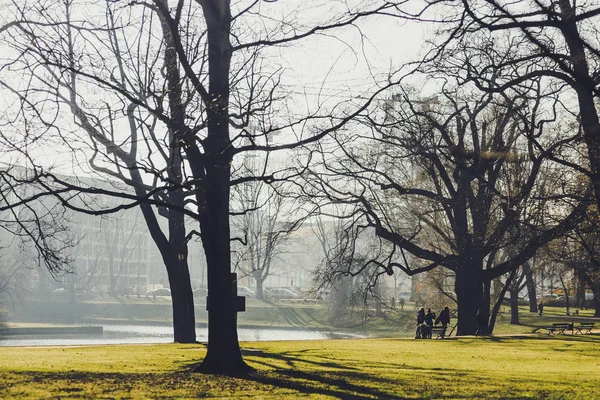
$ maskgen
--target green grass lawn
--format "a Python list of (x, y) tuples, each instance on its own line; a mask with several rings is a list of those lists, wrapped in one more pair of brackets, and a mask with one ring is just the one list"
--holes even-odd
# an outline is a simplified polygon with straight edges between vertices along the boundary
[(591, 399), (600, 397), (600, 335), (548, 337), (542, 334), (527, 338), (492, 337), (437, 340), (377, 339), (278, 342), (243, 342), (242, 346), (245, 359), (257, 371), (244, 378), (203, 375), (189, 372), (190, 367), (202, 359), (205, 354), (204, 345), (152, 345), (31, 348), (0, 348), (0, 398), (256, 398), (274, 399), (299, 397), (322, 398), (498, 398)]

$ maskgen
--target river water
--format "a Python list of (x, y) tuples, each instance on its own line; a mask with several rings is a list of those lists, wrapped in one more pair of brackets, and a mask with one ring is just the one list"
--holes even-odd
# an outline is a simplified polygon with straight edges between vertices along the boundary
[[(169, 326), (119, 325), (103, 325), (103, 333), (94, 335), (86, 334), (50, 335), (24, 335), (0, 337), (0, 346), (61, 346), (84, 345), (132, 344), (141, 343), (147, 344), (154, 343), (168, 343), (173, 342), (173, 329)], [(359, 338), (363, 336), (339, 332), (289, 329), (258, 329), (238, 328), (238, 336), (240, 341), (263, 341), (286, 340), (314, 340), (344, 338)], [(207, 328), (197, 329), (197, 341), (202, 342), (208, 341), (208, 333)]]

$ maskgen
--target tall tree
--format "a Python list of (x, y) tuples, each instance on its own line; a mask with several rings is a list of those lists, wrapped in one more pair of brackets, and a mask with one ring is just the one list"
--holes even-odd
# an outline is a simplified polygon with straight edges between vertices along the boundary
[[(497, 96), (450, 84), (452, 80), (445, 76), (438, 95), (426, 98), (407, 93), (400, 93), (382, 104), (380, 111), (365, 115), (361, 125), (334, 135), (336, 150), (328, 154), (324, 150), (334, 147), (322, 145), (313, 151), (319, 155), (306, 189), (307, 195), (321, 199), (324, 204), (346, 204), (353, 223), (348, 226), (349, 235), (374, 234), (380, 239), (380, 256), (367, 260), (363, 267), (374, 264), (390, 274), (397, 268), (411, 275), (441, 266), (455, 273), (455, 291), (458, 303), (458, 335), (473, 334), (477, 331), (477, 313), (479, 309), (488, 316), (490, 311), (489, 285), (492, 279), (515, 270), (535, 253), (538, 248), (570, 227), (585, 210), (585, 203), (579, 201), (581, 189), (569, 179), (570, 173), (551, 161), (551, 155), (577, 139), (577, 134), (554, 125), (555, 133), (561, 140), (556, 143), (541, 140), (531, 141), (551, 126), (557, 109), (542, 105), (548, 100), (539, 96), (539, 86), (530, 86), (527, 91)], [(408, 253), (423, 261), (419, 264), (408, 264)], [(506, 261), (498, 263), (500, 254)]]
[[(566, 94), (576, 100), (565, 103), (579, 118), (589, 161), (589, 169), (577, 164), (569, 164), (589, 176), (594, 189), (596, 203), (600, 206), (600, 123), (597, 100), (600, 93), (600, 42), (598, 38), (598, 24), (600, 20), (600, 7), (593, 2), (579, 2), (575, 0), (535, 1), (518, 0), (510, 2), (498, 0), (448, 0), (439, 3), (451, 23), (443, 28), (452, 33), (444, 38), (443, 50), (439, 50), (436, 55), (444, 59), (452, 59), (458, 48), (463, 48), (465, 43), (485, 43), (485, 46), (470, 45), (468, 53), (464, 52), (461, 58), (471, 60), (466, 66), (468, 72), (466, 79), (485, 91), (499, 93), (541, 78), (549, 85), (560, 87)], [(484, 54), (491, 49), (502, 49), (507, 40), (519, 45), (504, 53), (505, 57), (492, 60)], [(502, 79), (492, 79), (491, 71), (499, 71)]]
[[(73, 158), (72, 170), (92, 170), (127, 184), (131, 189), (101, 187), (62, 180), (46, 168), (39, 176), (54, 185), (47, 192), (79, 211), (101, 214), (139, 205), (168, 272), (173, 299), (175, 341), (194, 342), (193, 301), (187, 262), (187, 241), (193, 232), (185, 232), (184, 214), (197, 219), (207, 262), (209, 298), (209, 341), (207, 355), (198, 370), (232, 374), (248, 370), (241, 356), (237, 336), (230, 257), (229, 199), (231, 186), (250, 181), (271, 183), (286, 179), (290, 172), (272, 167), (255, 177), (237, 174), (234, 156), (239, 153), (285, 151), (316, 141), (347, 123), (371, 102), (385, 87), (336, 113), (322, 104), (297, 118), (280, 117), (286, 105), (274, 106), (285, 97), (278, 84), (282, 71), (277, 62), (263, 62), (274, 47), (282, 48), (309, 37), (353, 26), (370, 15), (405, 16), (398, 6), (404, 2), (321, 2), (325, 13), (319, 16), (282, 12), (269, 14), (266, 3), (251, 1), (232, 4), (227, 0), (126, 2), (88, 2), (34, 0), (27, 2), (9, 2), (0, 31), (11, 51), (3, 63), (1, 83), (14, 99), (9, 125), (35, 132), (35, 140), (16, 150), (29, 155), (29, 167), (41, 170), (42, 163), (30, 155), (45, 141), (49, 150), (59, 148)], [(71, 193), (112, 195), (126, 199), (128, 203), (100, 209), (89, 202), (83, 207), (69, 203)], [(279, 145), (256, 140), (282, 128), (293, 134)], [(265, 129), (257, 133), (246, 129), (253, 120), (266, 120)], [(168, 233), (161, 231), (156, 212), (168, 216)]]

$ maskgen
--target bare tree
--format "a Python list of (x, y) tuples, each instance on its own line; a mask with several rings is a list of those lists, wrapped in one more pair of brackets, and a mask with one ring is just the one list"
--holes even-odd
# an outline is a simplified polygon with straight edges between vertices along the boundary
[(274, 262), (279, 256), (290, 239), (291, 234), (301, 225), (302, 217), (294, 215), (290, 221), (290, 211), (294, 208), (291, 199), (286, 200), (284, 196), (271, 187), (257, 182), (247, 182), (236, 187), (232, 194), (232, 204), (234, 209), (238, 207), (242, 210), (239, 216), (233, 210), (232, 224), (235, 231), (243, 237), (234, 256), (236, 259), (234, 263), (242, 274), (251, 276), (256, 281), (256, 294), (259, 299), (264, 299), (263, 284), (268, 277), (275, 273)]
[(71, 260), (69, 253), (76, 241), (68, 229), (68, 216), (62, 206), (55, 202), (41, 202), (37, 200), (23, 202), (24, 198), (34, 198), (41, 188), (30, 184), (26, 172), (16, 166), (6, 165), (0, 173), (0, 256), (2, 260), (0, 268), (0, 303), (10, 301), (18, 302), (22, 300), (22, 296), (31, 290), (32, 280), (32, 271), (40, 267), (46, 267), (54, 276), (71, 270)]
[[(578, 220), (585, 210), (585, 203), (580, 201), (583, 190), (568, 177), (574, 176), (550, 159), (552, 155), (577, 139), (577, 132), (554, 130), (560, 140), (555, 142), (538, 139), (541, 132), (549, 129), (559, 109), (542, 105), (549, 99), (540, 95), (535, 86), (504, 96), (491, 95), (451, 84), (447, 75), (439, 95), (425, 98), (403, 92), (382, 105), (380, 113), (365, 114), (361, 125), (335, 135), (336, 152), (327, 153), (325, 144), (312, 150), (320, 155), (307, 184), (306, 195), (323, 200), (323, 204), (344, 204), (355, 222), (346, 229), (355, 239), (366, 232), (380, 238), (380, 255), (367, 260), (362, 266), (377, 265), (390, 275), (397, 268), (411, 275), (441, 266), (455, 273), (455, 291), (458, 303), (458, 335), (473, 334), (477, 331), (476, 315), (479, 309), (488, 317), (490, 310), (490, 282), (501, 275), (513, 272), (533, 255), (540, 246), (564, 232)], [(421, 266), (408, 263), (407, 253), (425, 262)], [(507, 249), (520, 242), (517, 252), (511, 257)], [(501, 254), (507, 261), (498, 262)]]
[[(448, 23), (443, 29), (448, 33), (435, 56), (451, 62), (470, 60), (466, 65), (465, 81), (473, 82), (482, 90), (497, 93), (503, 92), (535, 80), (543, 79), (548, 86), (560, 87), (565, 96), (573, 96), (565, 104), (579, 119), (586, 148), (586, 157), (589, 161), (589, 168), (579, 164), (568, 164), (590, 177), (594, 190), (596, 203), (600, 205), (600, 122), (598, 110), (600, 90), (600, 42), (598, 38), (598, 23), (600, 19), (600, 7), (593, 2), (578, 2), (574, 0), (542, 1), (529, 1), (521, 0), (510, 2), (495, 0), (451, 0), (438, 3), (444, 11)], [(495, 51), (502, 56), (492, 59), (485, 54)], [(509, 48), (504, 44), (508, 42), (515, 44)], [(468, 51), (462, 51), (469, 42)]]
[[(347, 318), (352, 319), (354, 311), (361, 311), (361, 318), (363, 322), (371, 318), (370, 307), (375, 306), (376, 310), (375, 317), (382, 317), (381, 307), (384, 300), (383, 282), (379, 277), (386, 272), (374, 266), (364, 267), (366, 260), (378, 257), (374, 252), (378, 252), (374, 237), (362, 237), (352, 234), (351, 226), (356, 222), (351, 217), (347, 219), (332, 217), (342, 215), (338, 208), (333, 214), (314, 217), (312, 228), (321, 248), (322, 259), (314, 273), (316, 298), (321, 298), (328, 303), (332, 323), (344, 324)], [(321, 295), (326, 289), (330, 293), (326, 296)]]
[[(233, 156), (247, 151), (268, 152), (289, 150), (318, 140), (347, 123), (373, 100), (385, 87), (334, 115), (322, 106), (298, 118), (277, 118), (286, 107), (273, 105), (284, 96), (278, 88), (281, 67), (264, 62), (261, 54), (277, 46), (281, 48), (308, 37), (353, 26), (370, 15), (412, 17), (399, 9), (400, 2), (381, 1), (335, 4), (332, 17), (301, 19), (302, 14), (288, 14), (289, 20), (262, 14), (260, 1), (233, 3), (228, 0), (179, 1), (169, 5), (168, 0), (76, 3), (69, 0), (54, 2), (39, 0), (24, 3), (13, 1), (0, 28), (11, 55), (5, 60), (1, 84), (15, 99), (11, 126), (28, 126), (28, 132), (35, 132), (35, 145), (48, 141), (49, 149), (59, 145), (74, 159), (72, 170), (92, 170), (128, 185), (130, 189), (101, 187), (60, 180), (46, 168), (38, 177), (59, 186), (49, 193), (78, 211), (101, 214), (139, 205), (168, 272), (172, 292), (175, 340), (182, 343), (195, 341), (193, 303), (187, 260), (187, 242), (193, 233), (185, 231), (184, 214), (197, 219), (207, 262), (209, 297), (209, 342), (207, 355), (199, 369), (208, 372), (239, 373), (247, 370), (238, 345), (230, 257), (229, 197), (231, 187), (251, 180), (270, 184), (287, 178), (289, 171), (273, 168), (257, 176), (238, 176)], [(72, 206), (68, 198), (91, 193), (125, 198), (125, 204), (105, 208)], [(283, 128), (293, 133), (287, 141), (276, 145), (257, 140)], [(266, 120), (265, 129), (258, 133), (247, 130), (251, 120)], [(157, 213), (168, 216), (168, 232), (161, 231)], [(31, 145), (12, 149), (30, 155), (34, 150)], [(41, 169), (30, 156), (30, 168)]]

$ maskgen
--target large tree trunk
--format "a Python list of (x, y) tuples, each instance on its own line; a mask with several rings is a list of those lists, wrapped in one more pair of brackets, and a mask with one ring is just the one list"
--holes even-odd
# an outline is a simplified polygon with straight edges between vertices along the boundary
[(208, 349), (206, 357), (196, 370), (200, 372), (233, 375), (240, 375), (247, 371), (248, 367), (243, 360), (239, 346), (236, 322), (236, 311), (233, 293), (235, 283), (232, 279), (230, 261), (230, 237), (228, 199), (229, 193), (229, 169), (225, 167), (208, 169), (207, 177), (211, 176), (206, 195), (205, 209), (201, 215), (201, 233), (203, 245), (207, 260), (208, 290)]
[[(481, 306), (483, 298), (482, 285), (478, 276), (478, 271), (471, 268), (461, 268), (456, 271), (455, 291), (457, 296), (458, 310), (458, 323), (457, 336), (466, 335), (475, 335), (478, 329), (477, 318), (477, 314)], [(484, 310), (487, 318), (487, 314), (489, 310)]]
[(517, 290), (509, 292), (511, 296), (510, 301), (511, 317), (510, 324), (516, 325), (520, 325), (519, 319), (518, 298), (518, 290)]
[(108, 263), (108, 280), (109, 284), (108, 291), (109, 296), (114, 297), (116, 296), (115, 291), (114, 269), (113, 263), (112, 258), (112, 256)]
[(180, 256), (179, 254), (173, 254), (167, 265), (168, 276), (171, 293), (173, 317), (174, 339), (175, 343), (196, 343), (195, 322), (195, 315), (193, 294), (189, 272), (187, 261), (187, 257)]
[[(168, 209), (169, 234), (168, 245), (161, 249), (167, 270), (171, 292), (175, 342), (186, 343), (196, 342), (194, 301), (187, 260), (188, 254), (185, 221), (184, 215), (174, 209)], [(168, 15), (168, 0), (163, 0), (161, 5), (165, 8), (160, 14), (164, 40), (166, 44), (164, 58), (168, 88), (169, 112), (173, 123), (169, 127), (169, 156), (167, 172), (171, 182), (175, 183), (184, 182), (182, 152), (182, 143), (186, 143), (183, 148), (189, 147), (185, 140), (187, 133), (185, 126), (185, 111), (183, 106), (178, 57), (170, 19)], [(179, 188), (168, 192), (169, 203), (182, 208), (185, 207), (185, 195), (183, 189)]]
[(533, 313), (537, 313), (537, 303), (535, 283), (533, 276), (533, 272), (530, 264), (531, 263), (527, 262), (522, 266), (525, 276), (528, 294), (529, 304), (529, 311)]
[(205, 0), (200, 2), (206, 20), (208, 33), (209, 101), (206, 105), (208, 135), (204, 143), (205, 156), (203, 164), (205, 173), (204, 180), (204, 199), (200, 198), (198, 203), (202, 209), (200, 213), (200, 222), (201, 236), (206, 256), (208, 281), (208, 347), (206, 357), (196, 370), (201, 372), (231, 375), (241, 375), (249, 370), (242, 357), (237, 334), (234, 284), (231, 274), (230, 250), (229, 200), (230, 190), (230, 165), (233, 153), (229, 135), (229, 77), (231, 57), (230, 31), (231, 19), (229, 0)]
[(569, 0), (558, 0), (563, 21), (560, 28), (569, 49), (572, 66), (575, 79), (572, 85), (577, 94), (580, 113), (580, 119), (584, 134), (583, 137), (586, 144), (590, 166), (590, 179), (593, 185), (596, 202), (600, 208), (600, 120), (596, 108), (593, 90), (597, 83), (591, 76), (584, 46), (585, 42), (578, 31), (576, 16), (576, 10)]
[(594, 298), (593, 302), (594, 304), (594, 308), (595, 312), (594, 313), (594, 317), (600, 317), (600, 298), (599, 293), (595, 292), (594, 294)]

